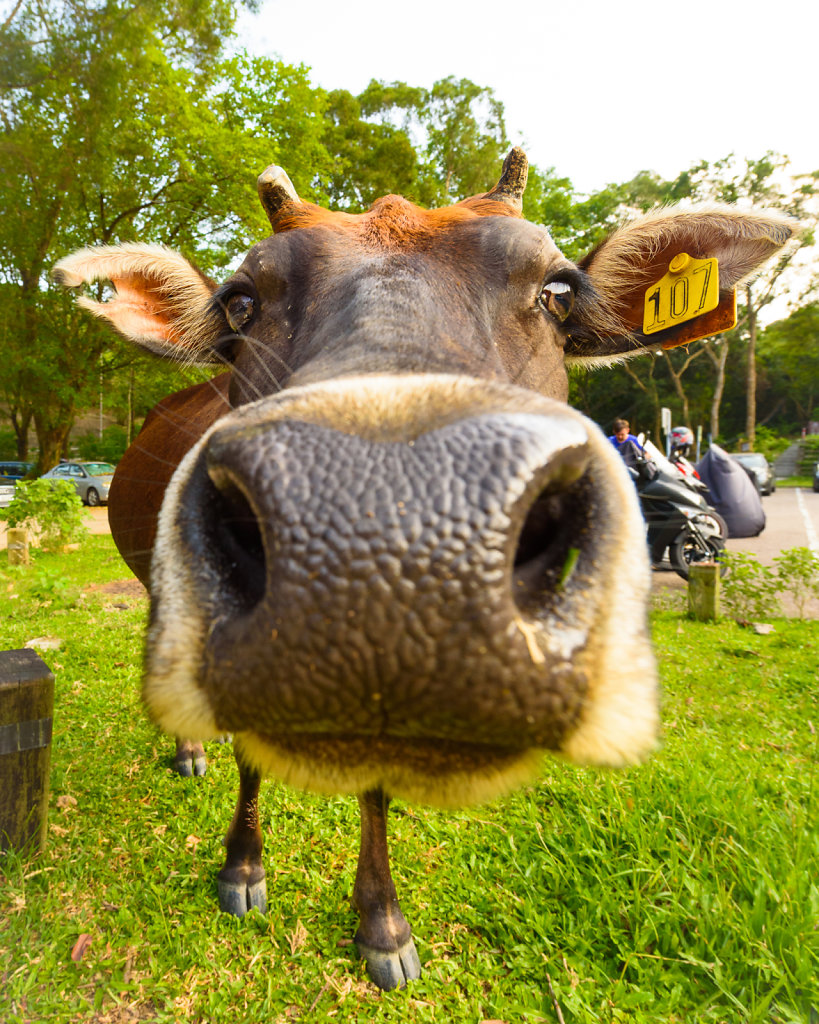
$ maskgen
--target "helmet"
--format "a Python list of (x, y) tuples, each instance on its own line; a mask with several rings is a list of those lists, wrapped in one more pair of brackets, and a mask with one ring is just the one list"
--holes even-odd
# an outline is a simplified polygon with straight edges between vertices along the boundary
[(677, 453), (685, 458), (687, 457), (694, 442), (694, 436), (692, 431), (688, 428), (684, 426), (673, 427), (670, 436), (672, 453)]
[(694, 437), (693, 433), (688, 427), (682, 426), (678, 426), (671, 429), (671, 441), (672, 447), (679, 448), (685, 446), (691, 446), (694, 442)]

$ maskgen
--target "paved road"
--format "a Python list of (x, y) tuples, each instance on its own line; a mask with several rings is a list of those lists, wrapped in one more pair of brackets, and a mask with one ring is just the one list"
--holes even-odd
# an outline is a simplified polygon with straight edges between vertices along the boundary
[[(762, 499), (766, 518), (766, 527), (757, 538), (728, 539), (728, 550), (751, 552), (764, 564), (771, 565), (774, 557), (783, 549), (798, 547), (810, 547), (819, 556), (819, 494), (805, 488), (779, 488), (775, 493)], [(653, 571), (653, 588), (656, 593), (666, 591), (677, 592), (685, 589), (686, 583), (671, 570), (662, 569)], [(819, 618), (819, 602), (813, 602), (809, 610), (812, 618)]]

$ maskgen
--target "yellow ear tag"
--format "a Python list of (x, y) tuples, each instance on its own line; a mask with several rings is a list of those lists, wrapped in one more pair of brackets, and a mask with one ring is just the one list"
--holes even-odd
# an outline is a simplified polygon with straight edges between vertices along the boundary
[(719, 283), (718, 262), (716, 258), (696, 259), (685, 253), (680, 253), (671, 260), (667, 273), (645, 292), (643, 334), (648, 335), (664, 330), (700, 316), (716, 308), (719, 303)]

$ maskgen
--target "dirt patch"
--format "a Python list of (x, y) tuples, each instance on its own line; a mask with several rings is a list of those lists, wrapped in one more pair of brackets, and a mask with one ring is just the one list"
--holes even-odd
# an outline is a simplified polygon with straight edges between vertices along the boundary
[(83, 592), (90, 593), (97, 593), (114, 596), (143, 597), (147, 595), (147, 590), (139, 580), (132, 578), (130, 579), (117, 580), (102, 584), (92, 584), (85, 587)]

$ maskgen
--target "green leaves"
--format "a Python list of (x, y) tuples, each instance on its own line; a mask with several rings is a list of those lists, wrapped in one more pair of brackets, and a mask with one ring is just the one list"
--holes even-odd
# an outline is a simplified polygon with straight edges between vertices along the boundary
[(84, 508), (73, 484), (66, 480), (53, 481), (41, 479), (30, 481), (20, 481), (17, 485), (14, 499), (6, 509), (0, 511), (10, 527), (20, 527), (28, 529), (38, 539), (41, 546), (47, 550), (59, 549), (85, 535), (87, 531), (83, 523)]

